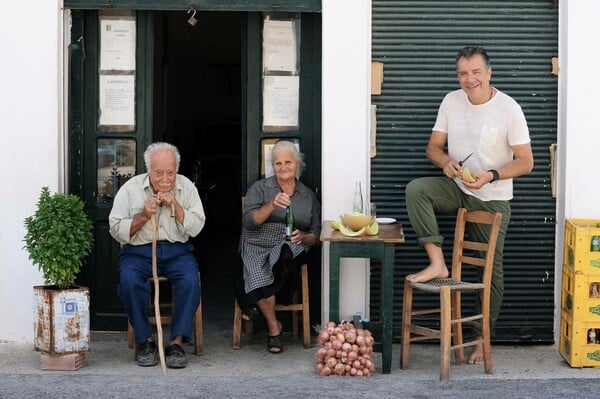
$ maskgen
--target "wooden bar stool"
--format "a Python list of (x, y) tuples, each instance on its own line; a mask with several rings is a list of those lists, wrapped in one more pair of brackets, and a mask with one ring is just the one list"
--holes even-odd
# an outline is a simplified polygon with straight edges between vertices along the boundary
[[(160, 294), (161, 298), (169, 298), (169, 301), (162, 301), (159, 305), (161, 308), (161, 325), (172, 325), (172, 317), (175, 305), (172, 293), (172, 286), (167, 277), (161, 277), (158, 278), (160, 286)], [(193, 323), (194, 354), (199, 356), (202, 355), (203, 347), (203, 330), (202, 307), (202, 302), (196, 310)], [(134, 348), (134, 356), (136, 356), (138, 352), (138, 346), (135, 342), (134, 337), (134, 329), (129, 320), (128, 321), (128, 328), (127, 332), (128, 336), (128, 345), (130, 348)], [(154, 315), (154, 305), (152, 300), (148, 306), (149, 314), (149, 321), (151, 325), (156, 325), (156, 318)], [(152, 283), (152, 278), (147, 279)], [(163, 314), (163, 309), (168, 312)]]
[[(301, 312), (302, 322), (304, 348), (311, 348), (310, 323), (309, 304), (308, 277), (307, 264), (303, 264), (300, 271), (301, 275), (301, 283), (299, 290), (301, 293), (301, 302), (299, 299), (299, 292), (295, 293), (292, 300), (292, 304), (286, 305), (276, 304), (275, 311), (292, 311), (292, 331), (294, 339), (298, 337), (298, 320)], [(242, 311), (235, 299), (234, 310), (233, 335), (233, 349), (240, 349), (241, 332), (242, 324)], [(253, 325), (252, 320), (245, 320), (246, 334), (249, 338), (253, 333)]]
[[(423, 283), (411, 283), (405, 280), (402, 322), (401, 368), (406, 369), (409, 363), (410, 347), (411, 342), (433, 339), (440, 339), (440, 380), (449, 379), (451, 353), (454, 351), (456, 364), (464, 363), (464, 347), (477, 345), (481, 343), (483, 347), (484, 369), (487, 374), (492, 374), (489, 314), (491, 281), (495, 249), (501, 223), (502, 215), (480, 211), (468, 212), (462, 207), (458, 212), (454, 240), (451, 274), (451, 278), (431, 280)], [(439, 296), (440, 308), (413, 311), (413, 294), (414, 290), (433, 293)], [(473, 292), (481, 295), (481, 313), (465, 317), (462, 316), (461, 297), (462, 292)], [(465, 240), (465, 227), (467, 223), (490, 225), (488, 243)], [(482, 338), (467, 342), (463, 341), (462, 323), (476, 321), (481, 322)], [(462, 281), (462, 264), (483, 268), (483, 277), (481, 282), (472, 282)], [(440, 329), (436, 330), (416, 323), (413, 317), (438, 313)], [(482, 257), (472, 255), (473, 250), (480, 253)], [(464, 255), (463, 250), (471, 251)]]

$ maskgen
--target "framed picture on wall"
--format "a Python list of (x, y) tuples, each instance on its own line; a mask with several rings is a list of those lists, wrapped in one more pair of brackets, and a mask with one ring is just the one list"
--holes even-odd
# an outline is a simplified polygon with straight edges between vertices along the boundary
[(266, 138), (261, 140), (261, 178), (266, 178), (272, 176), (274, 173), (272, 165), (272, 159), (271, 152), (273, 147), (278, 141), (283, 140), (289, 141), (294, 143), (299, 152), (300, 150), (300, 143), (299, 139), (293, 138)]

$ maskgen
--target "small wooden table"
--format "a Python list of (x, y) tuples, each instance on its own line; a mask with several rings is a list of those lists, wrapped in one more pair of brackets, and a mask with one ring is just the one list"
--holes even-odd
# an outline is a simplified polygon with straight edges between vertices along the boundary
[(375, 236), (348, 237), (331, 228), (331, 221), (324, 221), (321, 234), (320, 241), (330, 242), (329, 283), (329, 321), (339, 322), (339, 277), (340, 257), (377, 259), (382, 261), (382, 305), (381, 310), (382, 336), (381, 349), (382, 355), (383, 373), (391, 373), (392, 349), (393, 279), (395, 253), (394, 249), (395, 245), (405, 242), (401, 223), (379, 224), (379, 234)]

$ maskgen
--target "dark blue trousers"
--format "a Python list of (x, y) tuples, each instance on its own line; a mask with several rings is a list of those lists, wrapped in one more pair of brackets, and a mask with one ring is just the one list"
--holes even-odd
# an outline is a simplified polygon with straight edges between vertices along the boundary
[[(172, 243), (160, 240), (157, 244), (157, 267), (158, 275), (167, 277), (171, 281), (175, 304), (170, 340), (181, 335), (187, 343), (191, 340), (193, 329), (193, 319), (200, 302), (200, 284), (198, 268), (198, 264), (194, 254), (194, 249), (192, 243)], [(135, 331), (135, 343), (142, 344), (152, 335), (148, 315), (148, 305), (151, 299), (152, 282), (147, 279), (152, 277), (152, 248), (151, 244), (137, 246), (129, 245), (123, 246), (120, 255), (120, 282), (118, 288), (118, 294), (130, 321)]]

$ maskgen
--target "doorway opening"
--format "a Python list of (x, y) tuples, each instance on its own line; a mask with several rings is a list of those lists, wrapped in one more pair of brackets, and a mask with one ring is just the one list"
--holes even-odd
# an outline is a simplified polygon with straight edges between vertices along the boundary
[(181, 154), (180, 173), (188, 177), (196, 184), (202, 200), (206, 216), (206, 225), (200, 234), (193, 239), (201, 273), (203, 309), (210, 324), (205, 327), (231, 328), (234, 301), (231, 274), (237, 260), (237, 249), (241, 223), (240, 210), (242, 163), (241, 87), (242, 39), (241, 34), (243, 15), (235, 12), (199, 12), (194, 16), (198, 21), (194, 27), (187, 22), (189, 16), (184, 12), (159, 12), (155, 19), (154, 94), (153, 141), (166, 141), (176, 145)]

